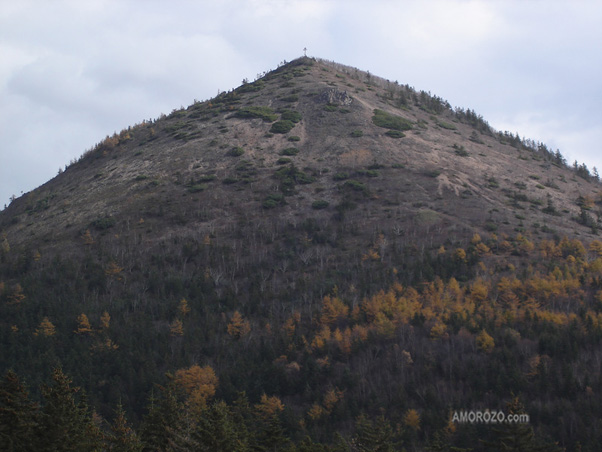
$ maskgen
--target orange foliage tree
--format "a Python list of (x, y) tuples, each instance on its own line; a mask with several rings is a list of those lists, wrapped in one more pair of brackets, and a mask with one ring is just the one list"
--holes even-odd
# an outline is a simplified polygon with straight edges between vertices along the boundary
[(174, 379), (175, 384), (182, 389), (188, 397), (188, 401), (193, 407), (200, 408), (204, 407), (209, 399), (214, 396), (218, 385), (218, 378), (211, 366), (205, 366), (201, 368), (199, 365), (194, 365), (186, 369), (180, 369), (175, 372)]
[(255, 405), (255, 408), (261, 417), (265, 419), (270, 418), (284, 410), (284, 405), (281, 401), (277, 396), (271, 396), (269, 397), (264, 393), (261, 397), (260, 403)]
[(228, 334), (234, 338), (239, 339), (245, 336), (250, 332), (251, 328), (249, 322), (243, 318), (239, 311), (235, 311), (232, 317), (230, 322), (227, 327)]
[(77, 328), (74, 332), (77, 334), (87, 334), (92, 333), (92, 328), (88, 318), (85, 313), (83, 313), (79, 315), (77, 319), (78, 323), (78, 327)]
[(35, 331), (34, 334), (35, 336), (39, 336), (39, 335), (43, 336), (50, 337), (55, 335), (56, 331), (54, 324), (50, 321), (48, 317), (44, 317), (39, 326)]
[(341, 299), (336, 296), (331, 297), (329, 296), (325, 296), (323, 302), (320, 320), (323, 325), (333, 325), (339, 321), (347, 319), (349, 311), (349, 307), (343, 303)]

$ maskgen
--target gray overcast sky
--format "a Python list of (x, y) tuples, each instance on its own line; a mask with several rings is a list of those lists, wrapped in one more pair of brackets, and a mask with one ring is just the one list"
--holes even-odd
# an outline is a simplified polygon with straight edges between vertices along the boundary
[(0, 209), (12, 196), (30, 191), (56, 175), (60, 168), (111, 133), (191, 103), (194, 99), (205, 100), (239, 85), (244, 77), (253, 80), (256, 75), (302, 55), (305, 46), (309, 54), (367, 70), (376, 75), (434, 93), (456, 106), (473, 109), (498, 130), (509, 130), (559, 149), (570, 163), (577, 160), (602, 169), (602, 4), (599, 0), (506, 0), (502, 1), (456, 0), (356, 0), (159, 0), (0, 0)]

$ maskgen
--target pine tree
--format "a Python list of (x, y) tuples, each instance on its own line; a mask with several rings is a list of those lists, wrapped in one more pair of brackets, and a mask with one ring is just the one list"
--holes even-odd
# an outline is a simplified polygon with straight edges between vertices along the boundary
[(41, 414), (38, 429), (38, 437), (39, 443), (36, 450), (45, 452), (68, 451), (101, 451), (101, 432), (94, 423), (83, 393), (77, 401), (76, 394), (80, 391), (80, 387), (71, 387), (71, 380), (63, 373), (61, 367), (56, 367), (52, 375), (53, 385), (43, 385), (41, 389), (45, 402)]
[(38, 406), (29, 399), (28, 391), (17, 375), (11, 370), (9, 370), (0, 384), (0, 450), (8, 452), (30, 451), (34, 449), (34, 433), (38, 417)]

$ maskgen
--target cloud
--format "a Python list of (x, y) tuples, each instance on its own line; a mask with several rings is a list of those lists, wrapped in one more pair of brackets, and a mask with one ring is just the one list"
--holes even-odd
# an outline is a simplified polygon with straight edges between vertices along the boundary
[(0, 153), (9, 166), (0, 165), (0, 200), (20, 191), (32, 189), (54, 175), (57, 169), (112, 132), (211, 96), (238, 86), (243, 78), (254, 79), (256, 75), (301, 55), (305, 46), (309, 54), (334, 60), (437, 94), (455, 105), (474, 109), (498, 129), (507, 128), (534, 139), (557, 144), (564, 153), (602, 168), (602, 157), (593, 150), (601, 140), (602, 61), (597, 57), (601, 34), (602, 4), (592, 1), (575, 1), (568, 7), (561, 1), (412, 0), (401, 2), (386, 0), (288, 0), (158, 1), (70, 0), (44, 1), (0, 2)]

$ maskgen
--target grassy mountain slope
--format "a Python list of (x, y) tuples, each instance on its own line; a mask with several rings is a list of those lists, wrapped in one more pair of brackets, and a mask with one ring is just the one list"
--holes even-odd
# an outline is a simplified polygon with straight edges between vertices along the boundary
[[(165, 375), (197, 364), (213, 368), (219, 380), (215, 397), (231, 402), (244, 390), (252, 403), (261, 404), (262, 395), (277, 396), (285, 403), (280, 419), (293, 440), (307, 434), (326, 442), (335, 430), (351, 436), (356, 416), (385, 414), (412, 448), (431, 442), (446, 429), (450, 409), (487, 407), (500, 409), (515, 394), (523, 394), (538, 433), (572, 447), (580, 436), (593, 445), (602, 434), (567, 402), (598, 412), (588, 397), (602, 389), (599, 370), (585, 370), (598, 358), (601, 243), (596, 240), (601, 199), (599, 182), (583, 167), (572, 169), (543, 145), (493, 130), (471, 110), (454, 110), (441, 98), (337, 64), (303, 57), (225, 94), (126, 129), (98, 144), (54, 179), (16, 200), (0, 214), (2, 241), (0, 272), (2, 369), (12, 367), (35, 387), (58, 361), (89, 392), (91, 404), (107, 419), (120, 400), (134, 419), (140, 419), (154, 383), (164, 383)], [(474, 437), (494, 435), (478, 426), (462, 426), (449, 442), (466, 447)], [(556, 416), (563, 406), (579, 426)], [(421, 413), (420, 429), (408, 413)]]

